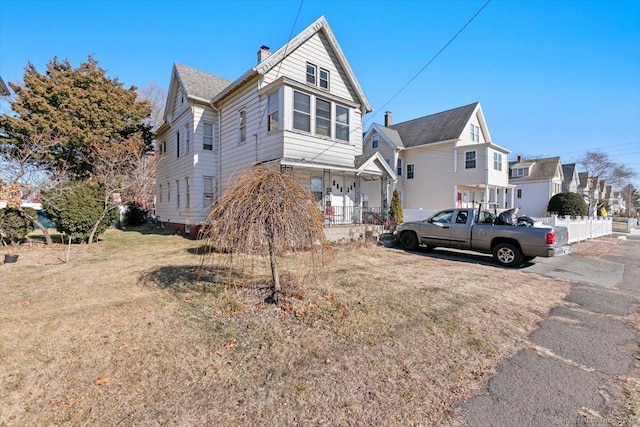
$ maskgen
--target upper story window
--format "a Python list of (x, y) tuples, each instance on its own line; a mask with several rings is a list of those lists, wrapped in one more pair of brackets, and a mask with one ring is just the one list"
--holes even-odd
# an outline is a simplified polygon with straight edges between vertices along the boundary
[(406, 179), (414, 179), (415, 171), (415, 164), (407, 164), (406, 170), (407, 169)]
[(316, 85), (317, 77), (317, 68), (314, 64), (307, 63), (306, 66), (306, 81), (311, 84)]
[(372, 136), (372, 149), (377, 149), (379, 145), (379, 137), (377, 133)]
[(279, 112), (278, 92), (274, 92), (268, 96), (268, 105), (267, 107), (268, 111), (267, 130), (270, 131), (279, 130), (279, 115), (278, 110)]
[(293, 125), (294, 129), (310, 132), (311, 130), (311, 96), (295, 91), (294, 94), (294, 100)]
[(203, 150), (212, 150), (213, 148), (213, 124), (211, 123), (204, 122), (203, 125)]
[(189, 153), (190, 149), (190, 137), (189, 124), (185, 125), (185, 136), (186, 134), (185, 143), (185, 153)]
[(401, 176), (402, 174), (402, 168), (403, 170), (402, 163), (402, 159), (398, 158), (397, 162), (396, 173), (397, 176)]
[(522, 189), (517, 189), (516, 196), (518, 199), (522, 198)]
[(493, 166), (494, 170), (501, 171), (502, 171), (502, 154), (500, 153), (494, 152), (493, 155)]
[(524, 168), (517, 168), (515, 175), (519, 177), (521, 177), (525, 175), (525, 173)]
[(390, 158), (385, 158), (385, 162), (386, 162), (388, 166), (391, 166), (391, 163)]
[(247, 118), (247, 114), (245, 109), (239, 111), (238, 121), (239, 123), (239, 142), (241, 143), (245, 141), (246, 141), (246, 132)]
[(328, 90), (330, 83), (330, 72), (311, 63), (306, 63), (306, 82), (312, 85)]
[(331, 103), (327, 101), (317, 98), (316, 101), (316, 135), (319, 135), (331, 137), (330, 130), (331, 132)]
[(475, 169), (476, 167), (476, 152), (475, 150), (473, 151), (469, 151), (465, 152), (465, 169)]
[(326, 70), (321, 68), (320, 70), (319, 81), (319, 86), (324, 89), (329, 89), (329, 71)]
[(336, 105), (336, 122), (335, 137), (340, 140), (349, 141), (349, 136), (350, 132), (349, 127), (349, 109), (340, 105)]
[(313, 133), (314, 135), (327, 137), (348, 142), (350, 137), (350, 127), (349, 108), (334, 103), (320, 98), (300, 92), (294, 90), (293, 115), (293, 129)]
[(190, 187), (189, 178), (185, 178), (185, 191), (186, 189), (185, 198), (185, 208), (189, 208), (190, 206)]
[(176, 132), (176, 151), (177, 157), (180, 157), (180, 131)]
[(470, 131), (471, 141), (475, 142), (479, 142), (479, 127), (474, 124), (470, 124)]

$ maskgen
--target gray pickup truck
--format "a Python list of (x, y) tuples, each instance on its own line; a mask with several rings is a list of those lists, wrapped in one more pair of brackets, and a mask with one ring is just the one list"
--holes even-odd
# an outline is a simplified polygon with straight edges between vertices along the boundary
[(533, 227), (525, 223), (521, 226), (515, 225), (496, 225), (495, 217), (488, 212), (469, 208), (458, 208), (439, 211), (424, 221), (407, 222), (399, 225), (394, 234), (404, 249), (415, 250), (421, 245), (425, 245), (428, 250), (438, 247), (453, 248), (492, 254), (498, 264), (510, 267), (518, 267), (524, 261), (529, 261), (539, 256), (548, 257), (563, 255), (571, 253), (571, 247), (568, 243), (568, 231), (566, 227)]

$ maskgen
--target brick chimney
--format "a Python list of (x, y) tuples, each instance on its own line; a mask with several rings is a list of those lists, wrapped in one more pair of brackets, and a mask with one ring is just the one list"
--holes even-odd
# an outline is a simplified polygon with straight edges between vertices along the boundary
[(384, 124), (385, 127), (389, 127), (392, 126), (392, 114), (390, 111), (386, 111), (385, 113)]
[(517, 162), (520, 162), (518, 163), (522, 162), (523, 159), (521, 155), (518, 155), (517, 158)]
[(265, 60), (266, 59), (271, 55), (271, 53), (268, 46), (262, 45), (257, 53), (257, 58), (258, 64)]

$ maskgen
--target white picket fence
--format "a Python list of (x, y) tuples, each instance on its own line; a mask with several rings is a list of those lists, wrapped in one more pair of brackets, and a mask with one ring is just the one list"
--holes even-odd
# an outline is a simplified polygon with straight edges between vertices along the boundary
[(555, 214), (550, 217), (542, 218), (533, 218), (537, 223), (541, 223), (545, 225), (558, 226), (567, 227), (569, 232), (569, 243), (573, 243), (613, 234), (613, 222), (611, 217), (605, 218), (579, 217), (575, 218), (559, 217)]

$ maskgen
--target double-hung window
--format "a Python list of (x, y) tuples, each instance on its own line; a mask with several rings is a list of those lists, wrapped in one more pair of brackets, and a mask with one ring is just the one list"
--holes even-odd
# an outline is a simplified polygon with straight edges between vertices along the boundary
[(379, 145), (379, 138), (378, 134), (374, 134), (372, 137), (372, 149), (377, 149)]
[(180, 208), (180, 181), (178, 180), (176, 180), (176, 207), (179, 208)]
[(329, 71), (326, 70), (321, 68), (319, 74), (319, 86), (324, 89), (329, 89)]
[(245, 109), (239, 111), (238, 122), (239, 120), (239, 142), (241, 143), (246, 141), (246, 135), (247, 117), (247, 113)]
[(311, 102), (310, 104), (311, 97), (303, 93), (295, 91), (294, 94), (294, 111), (293, 115), (294, 121), (293, 125), (294, 129), (309, 132), (311, 131)]
[(186, 189), (185, 196), (185, 208), (190, 208), (190, 187), (189, 178), (185, 178), (185, 191)]
[(203, 179), (204, 188), (203, 191), (203, 207), (208, 207), (212, 205), (214, 200), (213, 201), (214, 191), (213, 193), (214, 185), (214, 178), (212, 177), (204, 176)]
[(162, 185), (159, 185), (159, 191), (158, 189), (159, 199), (159, 203), (162, 203), (163, 201), (163, 189)]
[(502, 171), (502, 154), (500, 153), (494, 152), (493, 155), (493, 166), (494, 170), (501, 171)]
[(203, 125), (203, 150), (212, 150), (213, 148), (213, 124), (211, 123), (204, 122)]
[(171, 195), (170, 182), (168, 182), (167, 185), (167, 202), (168, 204), (171, 200)]
[(474, 124), (470, 124), (470, 133), (471, 141), (475, 142), (479, 142), (479, 127)]
[(340, 105), (336, 105), (336, 110), (335, 133), (335, 138), (345, 141), (349, 141), (349, 133), (350, 135), (349, 127), (349, 109)]
[(401, 176), (402, 174), (402, 168), (403, 170), (402, 163), (402, 159), (398, 158), (397, 163), (396, 172), (397, 176)]
[(407, 164), (406, 168), (407, 170), (406, 179), (414, 179), (415, 171), (415, 164)]
[(185, 153), (188, 154), (190, 150), (190, 137), (189, 124), (185, 125), (185, 136), (186, 134), (185, 143)]
[(180, 157), (180, 135), (179, 131), (177, 132), (176, 133), (176, 151), (177, 157)]
[(476, 152), (475, 150), (473, 151), (469, 151), (465, 152), (465, 169), (475, 169), (476, 167)]
[(331, 103), (327, 101), (320, 99), (316, 99), (316, 135), (320, 135), (324, 136), (331, 137), (330, 130), (331, 132)]
[(278, 91), (269, 95), (267, 103), (268, 113), (267, 130), (270, 131), (279, 130), (279, 115), (278, 110), (279, 112)]
[(306, 81), (311, 84), (316, 85), (317, 72), (317, 68), (314, 64), (307, 63), (306, 66)]

